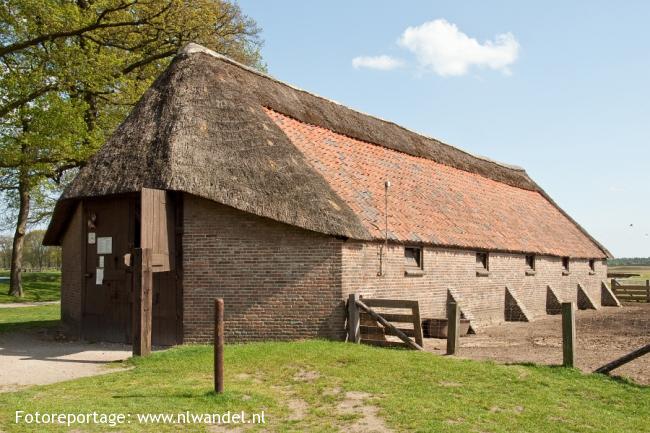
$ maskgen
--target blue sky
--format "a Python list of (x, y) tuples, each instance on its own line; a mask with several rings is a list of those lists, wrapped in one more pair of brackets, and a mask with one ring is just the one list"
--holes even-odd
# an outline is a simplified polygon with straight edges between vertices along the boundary
[[(272, 76), (356, 109), (387, 119), (466, 150), (522, 167), (574, 218), (618, 256), (650, 256), (650, 25), (650, 2), (501, 2), (495, 1), (423, 2), (353, 1), (333, 1), (321, 2), (240, 0), (243, 11), (257, 21), (263, 30), (263, 55)], [(353, 67), (355, 57), (386, 57), (358, 60)]]

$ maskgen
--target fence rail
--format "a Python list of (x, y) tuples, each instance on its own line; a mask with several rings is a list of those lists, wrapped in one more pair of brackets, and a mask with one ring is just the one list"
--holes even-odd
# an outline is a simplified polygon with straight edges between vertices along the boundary
[[(362, 298), (355, 294), (351, 294), (348, 301), (348, 338), (350, 342), (362, 343), (385, 347), (405, 347), (422, 351), (422, 330), (419, 312), (419, 305), (417, 301), (401, 300), (374, 299)], [(406, 313), (390, 313), (376, 311), (372, 308), (410, 310), (410, 314)], [(398, 341), (386, 339), (386, 336), (397, 337)], [(404, 327), (403, 324), (411, 324), (413, 327)]]
[(650, 302), (650, 280), (646, 280), (645, 285), (632, 285), (622, 284), (615, 279), (611, 279), (611, 286), (612, 290), (618, 299), (622, 302), (643, 302), (647, 303)]

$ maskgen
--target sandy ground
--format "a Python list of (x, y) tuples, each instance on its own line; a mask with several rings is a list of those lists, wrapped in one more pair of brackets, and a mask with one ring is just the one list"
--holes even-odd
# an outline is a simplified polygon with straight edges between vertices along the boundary
[[(578, 311), (576, 315), (576, 334), (577, 342), (576, 357), (577, 367), (586, 372), (590, 372), (601, 366), (650, 342), (650, 304), (626, 304), (623, 308), (604, 307), (597, 311), (590, 310)], [(557, 365), (562, 363), (561, 316), (545, 316), (530, 323), (511, 322), (480, 329), (477, 335), (471, 335), (461, 338), (459, 356), (472, 359), (487, 359), (505, 363), (519, 363), (532, 362), (542, 364)], [(611, 374), (630, 378), (639, 383), (650, 385), (650, 353), (615, 370)], [(446, 339), (425, 339), (425, 349), (442, 355), (445, 351)]]
[(44, 302), (30, 302), (8, 303), (0, 303), (0, 308), (11, 308), (32, 307), (36, 306), (49, 305), (60, 304), (60, 301), (46, 301)]
[(57, 341), (41, 332), (18, 332), (12, 333), (0, 334), (0, 392), (13, 390), (32, 385), (53, 383), (88, 376), (113, 372), (117, 370), (107, 368), (106, 364), (113, 361), (122, 360), (131, 356), (131, 348), (127, 346), (114, 344), (93, 344), (75, 341), (71, 342), (63, 342)]

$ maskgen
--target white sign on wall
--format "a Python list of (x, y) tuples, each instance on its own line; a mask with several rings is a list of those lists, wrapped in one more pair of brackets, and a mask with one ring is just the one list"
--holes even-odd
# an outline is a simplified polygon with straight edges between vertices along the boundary
[(95, 244), (96, 240), (96, 234), (93, 232), (89, 232), (88, 235), (88, 244)]
[(96, 268), (96, 285), (100, 285), (103, 284), (104, 273), (104, 269), (102, 268)]
[(112, 237), (98, 237), (97, 240), (97, 254), (112, 254)]

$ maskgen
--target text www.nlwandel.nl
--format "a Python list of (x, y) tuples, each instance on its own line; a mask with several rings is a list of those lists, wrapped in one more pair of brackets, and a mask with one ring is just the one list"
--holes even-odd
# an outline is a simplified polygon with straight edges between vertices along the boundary
[(15, 411), (15, 424), (34, 424), (38, 425), (59, 424), (68, 426), (90, 424), (104, 425), (114, 427), (119, 425), (135, 423), (142, 424), (204, 424), (208, 425), (219, 424), (266, 424), (264, 411), (250, 414), (244, 411), (235, 412), (231, 411), (220, 413), (197, 413), (188, 411), (175, 413), (139, 413), (135, 414), (123, 413), (102, 413), (98, 412), (78, 413), (55, 413), (29, 412), (19, 410)]

